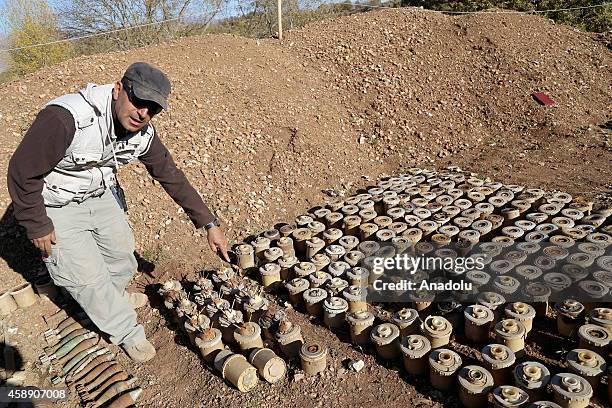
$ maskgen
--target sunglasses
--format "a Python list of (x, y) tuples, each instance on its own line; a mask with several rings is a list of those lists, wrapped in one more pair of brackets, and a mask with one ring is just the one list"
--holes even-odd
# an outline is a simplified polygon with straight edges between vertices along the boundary
[(128, 99), (137, 109), (146, 108), (150, 116), (153, 116), (160, 113), (164, 109), (160, 105), (154, 102), (149, 101), (140, 99), (135, 96), (132, 86), (123, 81), (122, 82), (123, 88), (126, 92)]

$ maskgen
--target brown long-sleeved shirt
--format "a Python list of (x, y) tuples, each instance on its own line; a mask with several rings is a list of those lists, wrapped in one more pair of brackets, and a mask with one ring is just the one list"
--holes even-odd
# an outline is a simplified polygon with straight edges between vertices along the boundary
[[(47, 216), (42, 195), (43, 179), (57, 164), (64, 156), (74, 137), (75, 131), (74, 119), (69, 111), (61, 107), (51, 105), (43, 109), (38, 115), (10, 160), (7, 178), (9, 193), (13, 202), (15, 219), (25, 228), (30, 239), (38, 238), (46, 235), (54, 230), (52, 220)], [(195, 226), (199, 228), (213, 221), (214, 216), (181, 170), (177, 168), (169, 152), (155, 133), (149, 150), (139, 158), (153, 178), (158, 181), (175, 202), (183, 208)]]

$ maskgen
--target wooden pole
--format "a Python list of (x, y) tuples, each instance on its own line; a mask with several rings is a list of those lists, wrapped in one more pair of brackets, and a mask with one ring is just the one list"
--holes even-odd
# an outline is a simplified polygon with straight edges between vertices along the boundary
[(278, 31), (278, 37), (281, 42), (282, 40), (282, 0), (277, 0), (277, 11)]

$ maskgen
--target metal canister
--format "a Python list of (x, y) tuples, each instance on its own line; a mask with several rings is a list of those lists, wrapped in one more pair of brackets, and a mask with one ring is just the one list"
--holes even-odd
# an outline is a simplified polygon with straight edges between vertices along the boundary
[(195, 342), (200, 351), (202, 358), (207, 362), (212, 362), (219, 351), (224, 349), (224, 345), (222, 339), (222, 335), (220, 330), (215, 328), (207, 328), (195, 338)]
[(514, 319), (521, 322), (525, 327), (527, 335), (531, 331), (532, 327), (533, 320), (536, 316), (536, 312), (534, 308), (530, 305), (522, 302), (514, 302), (506, 305), (505, 309), (505, 313), (508, 318)]
[(234, 354), (228, 350), (224, 350), (215, 357), (214, 365), (221, 374), (223, 378), (229, 382), (242, 392), (247, 392), (254, 388), (258, 382), (257, 369), (250, 364), (248, 362), (244, 356), (240, 354)]
[(343, 290), (342, 294), (344, 298), (348, 301), (348, 312), (367, 311), (367, 307), (366, 294), (365, 287), (360, 285), (351, 285)]
[(612, 339), (612, 332), (609, 331), (604, 327), (591, 324), (584, 324), (578, 329), (579, 347), (582, 348), (591, 350), (601, 355), (607, 355), (609, 345)]
[(310, 284), (308, 280), (303, 278), (295, 278), (285, 283), (285, 287), (288, 291), (289, 301), (295, 306), (303, 304), (303, 292), (310, 288)]
[(607, 371), (606, 362), (602, 356), (590, 350), (584, 349), (574, 349), (569, 352), (566, 357), (566, 361), (570, 370), (576, 374), (581, 376), (589, 382), (594, 390), (598, 388), (601, 378)]
[(283, 359), (279, 357), (269, 348), (256, 348), (250, 354), (248, 360), (257, 370), (260, 376), (269, 383), (276, 383), (284, 377), (286, 373), (286, 364)]

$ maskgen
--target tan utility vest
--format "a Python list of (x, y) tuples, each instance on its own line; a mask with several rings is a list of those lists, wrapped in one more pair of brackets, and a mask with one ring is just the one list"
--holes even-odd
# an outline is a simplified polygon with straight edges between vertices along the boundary
[(60, 207), (72, 202), (82, 202), (88, 198), (102, 195), (105, 190), (116, 183), (115, 172), (117, 167), (133, 161), (149, 150), (154, 134), (154, 128), (150, 123), (139, 131), (129, 134), (120, 140), (116, 138), (111, 107), (113, 84), (101, 85), (89, 84), (77, 93), (62, 96), (50, 101), (47, 105), (56, 105), (67, 109), (72, 115), (75, 121), (75, 135), (64, 156), (51, 172), (44, 177), (43, 195), (45, 206)]

